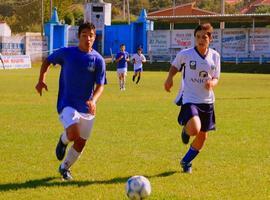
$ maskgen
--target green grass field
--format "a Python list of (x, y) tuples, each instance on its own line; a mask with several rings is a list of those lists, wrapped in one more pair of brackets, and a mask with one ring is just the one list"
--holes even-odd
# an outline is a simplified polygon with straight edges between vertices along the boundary
[(149, 200), (221, 200), (263, 200), (270, 199), (270, 75), (222, 73), (220, 82), (215, 91), (216, 95), (216, 107), (217, 131), (211, 133), (204, 149), (193, 163), (193, 174), (182, 174), (179, 165), (179, 159), (186, 151), (188, 147), (182, 144), (180, 138), (181, 129), (178, 125), (176, 119), (180, 109), (172, 103), (178, 89), (179, 75), (175, 79), (173, 92), (167, 94), (163, 89), (163, 85), (167, 72), (145, 72), (139, 85), (133, 84), (129, 73), (126, 91), (120, 93), (115, 72), (108, 72), (108, 84), (98, 105), (97, 117), (92, 135), (81, 158), (72, 168), (73, 175), (75, 180), (71, 182), (62, 182), (57, 170), (60, 163), (56, 158), (54, 152), (62, 128), (56, 112), (56, 103), (59, 69), (52, 68), (48, 75), (47, 82), (50, 90), (41, 97), (36, 93), (34, 87), (38, 78), (39, 68), (33, 68), (25, 70), (0, 70), (0, 136), (0, 200), (15, 199), (42, 199), (46, 200), (50, 199), (113, 200), (127, 199), (124, 190), (125, 183), (130, 176), (137, 175), (143, 175), (148, 177), (152, 186), (152, 193)]

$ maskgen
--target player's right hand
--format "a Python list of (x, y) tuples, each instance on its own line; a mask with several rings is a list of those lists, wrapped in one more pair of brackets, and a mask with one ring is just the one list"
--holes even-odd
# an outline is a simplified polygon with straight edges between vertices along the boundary
[(172, 89), (173, 84), (173, 80), (171, 79), (167, 79), (164, 84), (164, 89), (168, 92), (170, 92), (171, 87)]
[(35, 87), (37, 91), (40, 95), (41, 97), (42, 95), (42, 90), (44, 87), (47, 92), (48, 90), (48, 88), (45, 82), (41, 81), (39, 81), (36, 86), (37, 87)]

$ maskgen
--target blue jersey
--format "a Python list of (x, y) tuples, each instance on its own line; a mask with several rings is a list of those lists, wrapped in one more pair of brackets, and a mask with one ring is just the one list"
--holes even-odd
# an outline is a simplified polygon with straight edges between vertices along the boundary
[(61, 69), (59, 81), (59, 89), (58, 93), (57, 110), (59, 114), (63, 109), (65, 107), (69, 106), (75, 109), (79, 112), (88, 113), (88, 107), (86, 101), (92, 97), (94, 89), (95, 84), (105, 84), (106, 78), (106, 70), (105, 61), (99, 53), (94, 50), (90, 52), (85, 52), (81, 51), (78, 47), (71, 47), (67, 48), (62, 48), (58, 50), (53, 53), (48, 57), (48, 61), (53, 64), (57, 64), (61, 65)]
[(125, 52), (120, 51), (122, 52), (117, 53), (116, 58), (117, 59), (121, 57), (122, 56), (124, 57), (118, 61), (120, 62), (117, 63), (117, 68), (119, 69), (123, 68), (127, 68), (128, 67), (126, 59), (128, 59), (129, 55), (128, 52), (124, 51)]

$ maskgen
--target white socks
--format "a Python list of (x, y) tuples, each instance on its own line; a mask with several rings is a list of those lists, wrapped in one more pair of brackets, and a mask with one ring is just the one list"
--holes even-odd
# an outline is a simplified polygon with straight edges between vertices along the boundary
[(121, 80), (119, 80), (119, 85), (121, 90), (123, 87), (123, 81)]
[(67, 135), (65, 131), (61, 136), (61, 141), (66, 145), (70, 142), (67, 137)]
[(125, 81), (126, 83), (125, 77), (123, 80), (119, 80), (119, 83), (120, 89), (124, 89), (125, 87)]
[(77, 161), (81, 154), (81, 153), (76, 151), (73, 147), (74, 146), (71, 146), (66, 157), (64, 161), (61, 165), (61, 168), (64, 169), (68, 169)]

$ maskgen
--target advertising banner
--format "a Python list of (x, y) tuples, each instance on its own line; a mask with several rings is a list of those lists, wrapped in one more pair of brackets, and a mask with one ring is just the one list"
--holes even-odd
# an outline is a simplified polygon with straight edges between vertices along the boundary
[(210, 48), (214, 49), (220, 53), (221, 53), (221, 30), (219, 29), (215, 29), (212, 34), (213, 40), (210, 44)]
[(255, 30), (251, 29), (248, 31), (250, 31), (249, 38), (249, 48), (251, 52), (255, 55), (270, 55), (270, 29), (264, 28), (256, 28)]
[(171, 48), (178, 48), (180, 50), (188, 48), (194, 47), (194, 31), (192, 30), (173, 30), (172, 33)]
[(78, 26), (68, 26), (67, 33), (68, 42), (68, 46), (77, 46), (79, 42), (78, 35)]
[(7, 55), (20, 55), (25, 54), (25, 36), (17, 35), (9, 37), (0, 37), (0, 45), (1, 53)]
[(223, 47), (222, 52), (222, 56), (225, 57), (233, 57), (247, 55), (248, 51), (248, 33), (247, 29), (225, 29), (224, 31), (223, 29), (222, 47)]
[(28, 33), (26, 34), (25, 53), (26, 55), (30, 55), (32, 61), (41, 60), (42, 60), (42, 58), (47, 56), (48, 54), (48, 46), (47, 37), (44, 37), (39, 34), (32, 33)]
[(2, 55), (1, 57), (4, 63), (4, 67), (1, 62), (0, 65), (0, 69), (16, 69), (31, 68), (31, 63), (30, 56), (28, 55), (16, 55), (4, 56)]
[(169, 31), (165, 30), (159, 30), (155, 31), (148, 31), (148, 53), (154, 55), (168, 55), (169, 53), (170, 42), (170, 38)]

